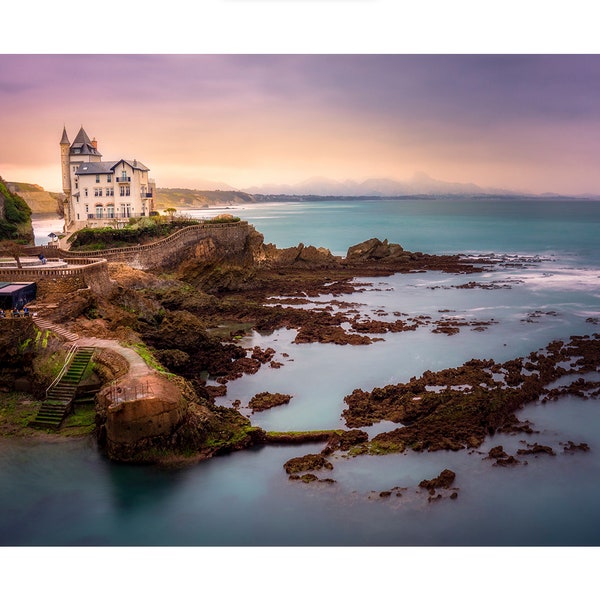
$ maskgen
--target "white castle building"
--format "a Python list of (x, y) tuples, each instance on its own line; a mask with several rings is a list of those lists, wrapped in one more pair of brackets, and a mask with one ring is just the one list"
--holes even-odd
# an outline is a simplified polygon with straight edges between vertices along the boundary
[(91, 141), (82, 126), (74, 141), (70, 144), (65, 127), (60, 142), (63, 191), (65, 195), (65, 231), (72, 231), (87, 227), (113, 226), (118, 227), (126, 223), (132, 217), (148, 216), (153, 209), (153, 201), (155, 189), (154, 181), (148, 178), (149, 168), (136, 160), (121, 159), (114, 161), (103, 161), (95, 138)]

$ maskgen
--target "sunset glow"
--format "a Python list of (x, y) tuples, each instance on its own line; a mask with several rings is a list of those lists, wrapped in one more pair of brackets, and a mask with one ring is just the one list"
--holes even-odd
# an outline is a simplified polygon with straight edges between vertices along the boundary
[(5, 180), (37, 183), (52, 191), (61, 191), (59, 142), (64, 124), (72, 139), (82, 125), (91, 137), (96, 137), (104, 159), (137, 158), (149, 166), (158, 187), (206, 188), (226, 184), (241, 189), (270, 184), (292, 184), (313, 177), (361, 181), (368, 178), (410, 179), (418, 171), (437, 179), (533, 193), (599, 194), (600, 118), (600, 56), (570, 55), (531, 56), (339, 55), (0, 55), (0, 127), (4, 137), (0, 149), (0, 174)]

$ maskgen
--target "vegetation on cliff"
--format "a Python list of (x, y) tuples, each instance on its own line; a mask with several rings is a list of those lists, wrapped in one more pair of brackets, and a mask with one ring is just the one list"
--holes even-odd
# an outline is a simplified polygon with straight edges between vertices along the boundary
[(31, 224), (31, 210), (23, 198), (16, 194), (13, 194), (8, 188), (5, 181), (0, 176), (0, 240), (10, 240), (25, 244), (33, 242), (33, 232)]
[(17, 194), (27, 203), (33, 214), (40, 214), (64, 216), (64, 194), (60, 193), (46, 191), (40, 185), (18, 182), (10, 182), (6, 184), (13, 192)]
[(168, 236), (185, 227), (198, 224), (198, 220), (180, 217), (176, 218), (155, 216), (129, 219), (129, 223), (123, 229), (117, 229), (113, 227), (91, 228), (85, 228), (77, 231), (68, 238), (72, 251), (86, 251), (101, 250), (109, 248), (126, 247), (153, 242)]

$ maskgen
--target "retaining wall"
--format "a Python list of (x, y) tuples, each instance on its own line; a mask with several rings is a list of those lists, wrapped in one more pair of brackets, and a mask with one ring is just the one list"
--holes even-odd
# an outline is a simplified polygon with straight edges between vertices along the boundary
[(175, 266), (184, 258), (188, 258), (194, 253), (189, 251), (199, 243), (210, 239), (214, 244), (214, 251), (224, 256), (238, 254), (244, 250), (249, 231), (254, 228), (245, 221), (231, 223), (198, 224), (186, 227), (161, 240), (147, 244), (135, 246), (85, 252), (59, 250), (58, 255), (71, 263), (75, 257), (88, 258), (103, 258), (110, 262), (121, 262), (126, 263), (135, 268), (146, 270)]

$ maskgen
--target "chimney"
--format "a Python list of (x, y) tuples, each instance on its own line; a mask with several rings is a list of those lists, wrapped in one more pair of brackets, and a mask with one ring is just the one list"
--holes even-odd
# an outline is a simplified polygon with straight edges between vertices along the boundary
[(94, 137), (91, 142), (92, 147), (95, 149), (97, 149), (98, 144), (95, 137)]

